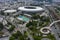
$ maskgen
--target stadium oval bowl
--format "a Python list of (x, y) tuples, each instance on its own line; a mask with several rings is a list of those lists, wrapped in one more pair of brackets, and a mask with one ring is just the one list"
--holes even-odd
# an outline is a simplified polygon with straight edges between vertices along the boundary
[(24, 7), (19, 7), (18, 10), (28, 12), (37, 12), (45, 10), (44, 9), (40, 7), (34, 6), (22, 6)]

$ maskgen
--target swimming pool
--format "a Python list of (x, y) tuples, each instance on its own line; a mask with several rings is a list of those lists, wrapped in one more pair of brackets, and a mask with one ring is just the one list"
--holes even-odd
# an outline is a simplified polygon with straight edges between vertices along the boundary
[(29, 21), (29, 18), (28, 18), (24, 16), (19, 16), (19, 18), (23, 19), (21, 20), (26, 22)]

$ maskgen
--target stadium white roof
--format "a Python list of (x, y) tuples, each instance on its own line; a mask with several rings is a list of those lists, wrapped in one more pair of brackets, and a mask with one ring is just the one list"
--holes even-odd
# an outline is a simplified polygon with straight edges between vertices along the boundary
[(8, 13), (12, 13), (18, 11), (16, 10), (6, 10), (3, 12)]
[[(23, 7), (19, 7), (18, 10), (29, 12), (34, 12), (43, 11), (44, 9), (40, 7), (32, 6), (25, 6)], [(34, 7), (36, 9), (25, 8), (27, 7)]]

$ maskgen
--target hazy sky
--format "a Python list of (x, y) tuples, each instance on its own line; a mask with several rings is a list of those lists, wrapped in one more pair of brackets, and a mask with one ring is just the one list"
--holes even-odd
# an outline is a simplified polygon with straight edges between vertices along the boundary
[[(10, 0), (0, 0), (0, 2), (8, 1), (12, 1)], [(60, 0), (52, 0), (55, 2), (60, 2)], [(24, 0), (21, 0), (22, 1)], [(20, 0), (19, 0), (19, 1), (20, 1)]]
[(54, 0), (52, 1), (59, 2), (60, 2), (60, 0)]

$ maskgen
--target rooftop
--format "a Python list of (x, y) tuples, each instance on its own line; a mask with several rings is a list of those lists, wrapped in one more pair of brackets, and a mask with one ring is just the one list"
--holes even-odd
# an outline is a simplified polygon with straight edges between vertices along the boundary
[(16, 10), (6, 10), (3, 12), (8, 13), (12, 13), (18, 11)]

